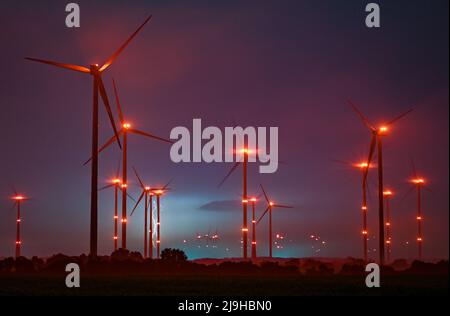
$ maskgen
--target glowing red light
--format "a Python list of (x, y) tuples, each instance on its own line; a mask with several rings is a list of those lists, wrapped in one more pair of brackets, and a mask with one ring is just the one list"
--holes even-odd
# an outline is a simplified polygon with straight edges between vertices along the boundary
[(421, 178), (416, 178), (411, 180), (413, 184), (420, 185), (425, 183), (425, 179)]
[(379, 133), (382, 134), (384, 134), (388, 132), (389, 128), (386, 126), (381, 126), (379, 129)]
[(369, 166), (370, 165), (366, 162), (362, 162), (354, 164), (355, 167), (362, 169), (367, 169)]

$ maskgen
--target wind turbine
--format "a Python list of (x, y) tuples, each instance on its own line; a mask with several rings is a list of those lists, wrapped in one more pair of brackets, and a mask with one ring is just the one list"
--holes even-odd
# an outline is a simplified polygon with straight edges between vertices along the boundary
[(12, 200), (16, 202), (14, 202), (14, 207), (17, 206), (16, 230), (15, 253), (15, 257), (16, 259), (21, 256), (21, 247), (22, 243), (21, 236), (21, 204), (23, 201), (30, 200), (22, 195), (15, 193), (15, 196), (12, 197)]
[(256, 230), (256, 206), (257, 198), (255, 197), (251, 197), (250, 200), (252, 207), (252, 244), (251, 251), (252, 261), (255, 262), (256, 262), (257, 257), (257, 253)]
[(256, 225), (257, 224), (262, 220), (267, 213), (269, 214), (269, 245), (270, 243), (269, 250), (269, 257), (272, 258), (273, 256), (273, 244), (272, 237), (273, 239), (272, 226), (272, 210), (275, 208), (286, 208), (290, 209), (294, 207), (278, 204), (277, 204), (270, 200), (262, 184), (260, 185), (262, 190), (268, 206), (264, 212), (257, 221)]
[(417, 194), (417, 213), (416, 218), (417, 222), (418, 234), (416, 239), (418, 247), (418, 260), (422, 260), (423, 235), (422, 226), (423, 219), (422, 212), (422, 190), (426, 183), (426, 179), (418, 175), (415, 166), (414, 161), (412, 161), (413, 171), (413, 178), (409, 181), (415, 186), (411, 189), (416, 188)]
[[(370, 123), (368, 119), (362, 113), (350, 100), (349, 102), (350, 105), (365, 125), (370, 131), (372, 135), (369, 154), (367, 164), (370, 167), (376, 145), (377, 147), (378, 163), (378, 193), (379, 215), (379, 255), (380, 264), (383, 265), (385, 260), (384, 255), (385, 251), (384, 232), (384, 198), (383, 194), (384, 190), (383, 179), (383, 166), (382, 143), (382, 139), (387, 133), (392, 125), (414, 110), (410, 109), (384, 124), (378, 127), (376, 127)], [(367, 181), (368, 168), (367, 167), (364, 177), (365, 181)]]
[(362, 226), (363, 248), (363, 257), (365, 262), (369, 261), (368, 260), (368, 234), (367, 219), (368, 207), (367, 205), (368, 185), (367, 177), (365, 176), (367, 169), (372, 168), (374, 165), (370, 165), (366, 162), (353, 163), (345, 161), (341, 161), (337, 160), (336, 162), (342, 163), (342, 164), (350, 166), (357, 169), (361, 171), (362, 179), (362, 207), (361, 205), (362, 216), (363, 228)]
[(93, 104), (92, 137), (92, 147), (91, 152), (92, 156), (91, 185), (91, 207), (90, 242), (90, 256), (97, 256), (98, 240), (98, 181), (98, 158), (97, 154), (98, 148), (98, 98), (100, 94), (107, 112), (119, 146), (121, 146), (118, 134), (106, 91), (103, 83), (102, 76), (103, 72), (110, 66), (151, 18), (151, 14), (116, 52), (101, 66), (97, 64), (92, 64), (88, 67), (61, 63), (57, 62), (34, 58), (27, 57), (26, 59), (32, 61), (46, 64), (58, 67), (91, 75), (93, 78)]
[[(115, 178), (111, 180), (111, 183), (99, 189), (99, 191), (102, 191), (109, 188), (113, 187), (114, 189), (114, 234), (113, 238), (114, 242), (114, 250), (115, 252), (118, 248), (118, 218), (119, 220), (118, 213), (118, 192), (119, 190), (123, 190), (122, 182), (119, 178), (120, 168), (120, 162), (115, 177)], [(134, 200), (131, 196), (127, 193), (128, 198)]]
[(149, 227), (149, 244), (148, 242), (149, 255), (150, 259), (153, 259), (153, 247), (154, 249), (153, 242), (154, 227), (153, 212), (153, 202), (154, 192), (150, 192), (148, 193), (149, 199), (149, 203), (148, 201), (149, 209), (149, 220), (150, 218)]
[(120, 179), (117, 177), (111, 181), (111, 184), (109, 184), (99, 189), (99, 191), (101, 191), (111, 187), (114, 187), (114, 234), (113, 238), (114, 242), (114, 250), (115, 252), (118, 248), (118, 190), (121, 189), (121, 183)]
[(243, 224), (242, 228), (243, 250), (243, 259), (247, 260), (248, 256), (248, 237), (247, 214), (247, 206), (248, 202), (247, 193), (247, 169), (249, 157), (251, 150), (246, 146), (240, 150), (243, 155), (243, 162), (239, 161), (236, 162), (225, 177), (219, 184), (220, 188), (228, 178), (237, 168), (242, 162), (243, 166), (243, 186), (242, 201), (247, 201), (247, 203), (243, 202)]
[(157, 230), (156, 238), (157, 238), (156, 242), (156, 246), (157, 250), (156, 249), (157, 254), (157, 258), (160, 259), (161, 252), (160, 251), (161, 237), (160, 239), (161, 233), (161, 227), (160, 206), (161, 196), (165, 194), (165, 193), (171, 189), (167, 188), (172, 181), (171, 179), (164, 187), (160, 188), (153, 188), (152, 191), (155, 196), (156, 196), (157, 212), (157, 223), (156, 221), (157, 228), (156, 226)]
[(390, 190), (385, 190), (383, 193), (385, 199), (386, 205), (386, 224), (385, 222), (386, 228), (386, 242), (385, 240), (386, 246), (387, 261), (389, 264), (391, 257), (391, 250), (392, 244), (391, 246), (392, 241), (391, 228), (391, 215), (390, 200), (394, 193)]
[(216, 227), (215, 233), (211, 236), (211, 240), (213, 245), (213, 248), (217, 248), (217, 243), (220, 239), (220, 236), (217, 228)]
[[(116, 102), (119, 118), (121, 125), (121, 129), (112, 137), (98, 150), (98, 154), (100, 153), (116, 141), (122, 136), (123, 149), (122, 152), (123, 156), (122, 161), (122, 181), (123, 185), (122, 190), (122, 217), (121, 221), (122, 225), (122, 248), (125, 249), (127, 248), (127, 241), (126, 236), (127, 230), (127, 202), (126, 198), (127, 190), (127, 169), (128, 147), (128, 135), (133, 134), (143, 136), (154, 139), (160, 141), (169, 143), (173, 143), (172, 141), (132, 128), (131, 124), (125, 121), (119, 97), (118, 92), (114, 79), (113, 78), (113, 83)], [(91, 157), (84, 165), (86, 165), (93, 158)]]
[[(148, 228), (148, 209), (149, 197), (153, 196), (153, 192), (152, 192), (150, 187), (144, 185), (136, 169), (133, 166), (133, 170), (137, 178), (142, 189), (142, 192), (137, 201), (134, 207), (131, 212), (130, 216), (132, 216), (134, 212), (140, 203), (143, 197), (145, 202), (144, 211), (144, 258), (147, 258), (147, 252), (148, 254), (147, 245), (148, 247), (147, 241), (147, 237), (149, 233), (152, 237), (152, 229), (149, 231)], [(151, 209), (150, 218), (150, 227), (152, 228), (153, 222), (153, 214)], [(150, 243), (150, 258), (154, 257), (153, 256), (153, 250), (152, 243)]]

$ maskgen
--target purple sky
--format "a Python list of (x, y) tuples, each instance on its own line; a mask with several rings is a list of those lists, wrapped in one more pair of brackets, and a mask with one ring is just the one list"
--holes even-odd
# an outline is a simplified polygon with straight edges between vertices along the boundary
[[(81, 8), (81, 29), (65, 28), (65, 1), (2, 1), (0, 5), (0, 65), (1, 107), (0, 126), (2, 138), (0, 177), (0, 256), (13, 256), (15, 235), (15, 212), (9, 199), (12, 184), (23, 194), (33, 197), (23, 208), (23, 253), (27, 256), (58, 253), (78, 254), (89, 250), (89, 168), (81, 165), (90, 155), (92, 81), (87, 76), (25, 61), (28, 56), (84, 65), (103, 62), (150, 13), (153, 19), (105, 74), (104, 79), (111, 101), (113, 76), (117, 81), (125, 114), (136, 127), (166, 137), (175, 126), (191, 127), (193, 118), (202, 118), (204, 126), (278, 126), (280, 131), (280, 160), (285, 162), (274, 175), (259, 175), (255, 164), (250, 169), (249, 191), (259, 194), (259, 183), (263, 183), (274, 200), (296, 206), (293, 210), (275, 210), (274, 230), (288, 236), (285, 248), (274, 253), (278, 256), (312, 256), (310, 234), (319, 235), (328, 242), (320, 256), (362, 256), (359, 172), (336, 163), (334, 159), (359, 161), (366, 156), (370, 135), (345, 102), (350, 97), (376, 125), (413, 106), (414, 112), (398, 123), (384, 140), (386, 185), (397, 193), (392, 202), (393, 224), (393, 257), (415, 257), (416, 251), (415, 195), (401, 199), (408, 190), (412, 156), (420, 173), (429, 180), (430, 191), (424, 191), (424, 253), (427, 258), (448, 257), (448, 185), (449, 135), (448, 62), (448, 1), (378, 1), (382, 8), (382, 27), (378, 30), (365, 28), (365, 1), (225, 1), (221, 4), (209, 1), (114, 1), (77, 1)], [(173, 164), (169, 158), (169, 146), (134, 137), (130, 142), (129, 159), (150, 185), (162, 185), (172, 177), (174, 191), (162, 200), (162, 247), (182, 247), (190, 258), (240, 256), (241, 209), (239, 205), (241, 182), (239, 171), (219, 190), (217, 186), (232, 164)], [(99, 194), (99, 252), (106, 254), (112, 251), (112, 192), (106, 191)], [(114, 146), (100, 157), (100, 186), (114, 176), (120, 150)], [(139, 209), (130, 219), (129, 249), (142, 251), (143, 210)], [(218, 249), (212, 249), (182, 241), (217, 229), (221, 236)], [(369, 216), (372, 248), (376, 248), (376, 178), (372, 172)], [(100, 143), (111, 137), (111, 129), (103, 108), (100, 113)], [(267, 222), (263, 221), (258, 231), (260, 255), (267, 255)], [(132, 195), (138, 196), (137, 180), (130, 175)], [(258, 213), (264, 209), (260, 203)]]

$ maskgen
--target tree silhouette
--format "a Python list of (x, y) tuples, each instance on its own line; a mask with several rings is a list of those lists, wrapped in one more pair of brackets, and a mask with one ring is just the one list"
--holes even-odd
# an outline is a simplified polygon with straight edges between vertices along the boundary
[(161, 256), (161, 260), (168, 263), (184, 263), (187, 261), (187, 257), (183, 250), (177, 249), (167, 248), (162, 251)]

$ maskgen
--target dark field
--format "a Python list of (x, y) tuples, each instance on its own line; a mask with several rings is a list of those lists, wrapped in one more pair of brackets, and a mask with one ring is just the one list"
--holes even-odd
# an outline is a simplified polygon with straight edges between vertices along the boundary
[[(278, 258), (262, 258), (260, 262), (253, 262), (236, 259), (207, 259), (188, 261), (183, 251), (176, 249), (166, 249), (162, 252), (161, 259), (145, 259), (138, 253), (119, 249), (110, 256), (92, 257), (83, 255), (70, 257), (62, 254), (58, 254), (46, 259), (34, 257), (30, 259), (24, 257), (0, 259), (0, 296), (16, 295), (43, 296), (61, 295), (68, 296), (89, 296), (94, 295), (117, 296), (162, 296), (195, 297), (202, 296), (251, 297), (316, 295), (442, 295), (448, 294), (448, 261), (428, 262), (417, 261), (409, 262), (401, 258), (388, 265), (382, 266), (380, 270), (381, 288), (367, 288), (365, 284), (366, 275), (364, 262), (360, 259), (348, 258), (344, 259)], [(81, 288), (66, 288), (66, 266), (71, 263), (76, 263), (79, 267)]]
[(75, 289), (69, 289), (65, 287), (65, 276), (0, 276), (0, 296), (11, 295), (53, 295), (82, 296), (86, 295), (171, 296), (280, 296), (322, 295), (448, 295), (448, 278), (436, 276), (387, 276), (381, 279), (381, 288), (366, 288), (363, 276), (254, 276), (153, 276), (105, 276), (99, 277), (89, 276), (81, 277), (81, 288)]

